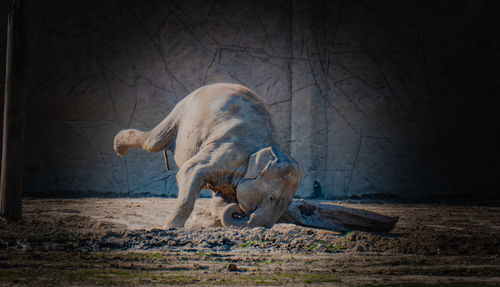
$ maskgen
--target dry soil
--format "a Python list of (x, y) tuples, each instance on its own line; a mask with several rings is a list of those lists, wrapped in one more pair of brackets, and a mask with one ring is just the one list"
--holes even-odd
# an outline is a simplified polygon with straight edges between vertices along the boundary
[[(223, 285), (380, 285), (411, 286), (432, 285), (473, 286), (500, 285), (500, 202), (472, 204), (418, 204), (339, 202), (334, 203), (356, 208), (361, 208), (391, 216), (399, 216), (399, 221), (391, 233), (374, 233), (355, 231), (344, 233), (301, 227), (289, 224), (278, 224), (271, 228), (236, 229), (215, 227), (203, 228), (164, 229), (162, 226), (176, 199), (156, 198), (87, 198), (82, 199), (24, 199), (23, 204), (23, 220), (16, 223), (0, 222), (0, 286), (21, 285), (45, 286), (62, 285)], [(198, 199), (195, 216), (201, 216), (208, 211), (208, 199)]]

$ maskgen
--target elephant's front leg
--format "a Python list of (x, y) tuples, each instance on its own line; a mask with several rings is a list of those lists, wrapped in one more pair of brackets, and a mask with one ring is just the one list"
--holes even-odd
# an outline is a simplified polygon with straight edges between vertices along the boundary
[(196, 199), (201, 189), (205, 184), (210, 170), (210, 166), (206, 164), (201, 164), (202, 162), (206, 162), (207, 156), (197, 155), (186, 162), (180, 169), (177, 174), (177, 180), (179, 189), (176, 207), (169, 219), (167, 220), (166, 227), (175, 227), (179, 228), (183, 227), (186, 221), (192, 212), (195, 204)]

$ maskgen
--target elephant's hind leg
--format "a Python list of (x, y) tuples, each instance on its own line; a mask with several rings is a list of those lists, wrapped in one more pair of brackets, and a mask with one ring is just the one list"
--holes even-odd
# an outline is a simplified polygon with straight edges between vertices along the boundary
[(195, 204), (196, 199), (201, 189), (206, 183), (212, 168), (209, 163), (209, 154), (205, 153), (199, 153), (182, 165), (177, 174), (177, 180), (179, 189), (177, 203), (175, 210), (167, 221), (166, 226), (169, 227), (183, 227), (186, 221), (192, 212)]

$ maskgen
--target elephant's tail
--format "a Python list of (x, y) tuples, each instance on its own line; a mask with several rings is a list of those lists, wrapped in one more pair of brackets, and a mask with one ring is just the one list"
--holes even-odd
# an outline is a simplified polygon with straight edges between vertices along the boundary
[(145, 133), (145, 137), (144, 142), (142, 148), (148, 151), (153, 152), (159, 152), (165, 150), (169, 144), (173, 141), (177, 133), (177, 121), (178, 117), (176, 114), (176, 110), (175, 110), (166, 117), (166, 118), (151, 130)]
[(166, 149), (168, 146), (174, 139), (177, 133), (177, 114), (178, 112), (176, 108), (161, 122), (150, 131), (145, 132), (134, 129), (128, 129), (122, 130), (115, 136), (114, 143), (114, 149), (119, 156), (122, 156), (126, 154), (130, 148), (140, 148), (152, 152), (159, 152)]

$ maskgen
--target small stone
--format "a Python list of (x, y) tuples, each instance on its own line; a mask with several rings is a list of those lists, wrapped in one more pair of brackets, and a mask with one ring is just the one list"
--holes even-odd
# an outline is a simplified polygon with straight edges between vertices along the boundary
[(238, 270), (237, 266), (234, 264), (229, 264), (227, 268), (228, 271), (233, 272)]

